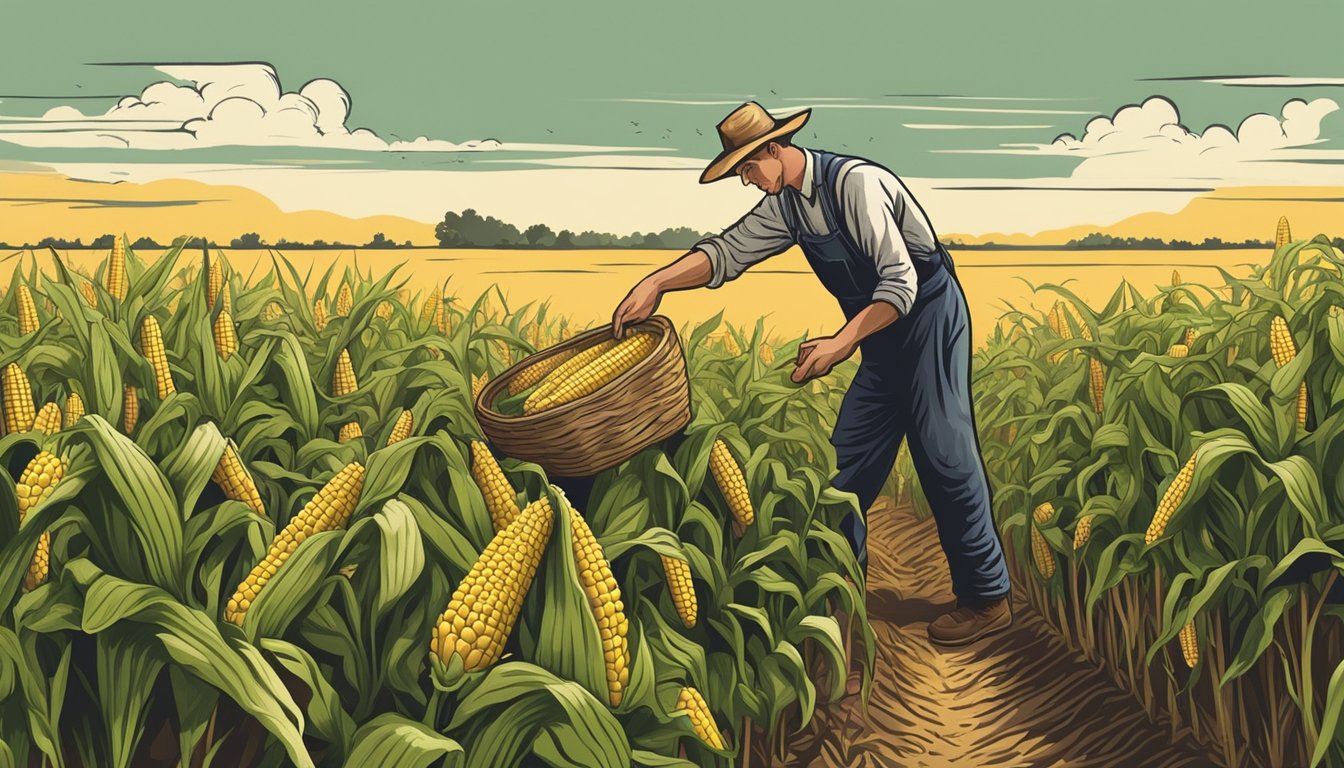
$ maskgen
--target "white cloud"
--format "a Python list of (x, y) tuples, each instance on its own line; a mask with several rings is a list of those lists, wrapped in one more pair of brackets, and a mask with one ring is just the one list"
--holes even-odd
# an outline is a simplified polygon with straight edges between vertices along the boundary
[[(403, 152), (449, 152), (524, 149), (535, 151), (574, 151), (575, 147), (556, 148), (543, 144), (511, 145), (492, 139), (455, 142), (421, 136), (409, 141), (386, 141), (371, 129), (347, 127), (351, 104), (350, 94), (335, 80), (320, 78), (308, 82), (297, 92), (285, 92), (273, 67), (259, 63), (218, 65), (166, 65), (155, 68), (176, 80), (189, 81), (187, 86), (164, 80), (145, 87), (138, 96), (126, 96), (101, 115), (86, 115), (68, 104), (51, 108), (39, 118), (0, 117), (0, 140), (29, 147), (130, 147), (140, 149), (184, 149), (221, 146), (280, 146)], [(663, 150), (637, 147), (580, 147), (584, 151)]]

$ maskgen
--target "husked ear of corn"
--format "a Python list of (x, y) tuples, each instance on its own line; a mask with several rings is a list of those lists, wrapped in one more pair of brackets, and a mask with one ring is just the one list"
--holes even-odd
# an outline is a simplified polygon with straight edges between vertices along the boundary
[(348, 316), (353, 306), (353, 294), (349, 283), (342, 281), (338, 294), (335, 307), (335, 313), (339, 316)]
[(1199, 663), (1199, 652), (1197, 632), (1193, 620), (1184, 625), (1178, 634), (1183, 658), (1188, 668), (1194, 669)]
[(1033, 519), (1038, 524), (1046, 524), (1054, 517), (1055, 511), (1052, 502), (1047, 501), (1037, 506), (1033, 512)]
[(36, 331), (41, 327), (34, 300), (31, 291), (27, 285), (20, 283), (16, 291), (19, 330), (20, 336), (25, 336)]
[(1155, 514), (1145, 534), (1145, 543), (1150, 545), (1163, 535), (1172, 516), (1189, 490), (1197, 463), (1198, 451), (1194, 451), (1166, 490), (1160, 500)]
[(480, 375), (472, 374), (471, 379), (471, 397), (473, 402), (479, 399), (481, 394), (489, 380), (489, 375), (487, 373)]
[(668, 587), (676, 610), (684, 626), (689, 629), (696, 625), (698, 612), (698, 604), (693, 582), (692, 573), (689, 563), (681, 559), (661, 555), (662, 562)]
[(1186, 330), (1183, 343), (1188, 347), (1193, 347), (1195, 341), (1200, 337), (1200, 332), (1195, 328), (1191, 327)]
[(78, 393), (72, 391), (67, 398), (65, 409), (64, 424), (64, 428), (70, 428), (80, 419), (85, 415), (86, 411), (84, 402)]
[(238, 586), (225, 608), (225, 619), (241, 626), (250, 607), (267, 584), (306, 538), (317, 533), (343, 528), (357, 505), (365, 478), (365, 467), (357, 461), (347, 465), (328, 481), (289, 522), (274, 539), (265, 557)]
[(526, 399), (523, 410), (524, 414), (535, 413), (577, 400), (598, 390), (624, 373), (645, 357), (654, 349), (656, 338), (652, 333), (639, 332), (625, 338), (595, 360), (581, 368), (571, 377), (543, 395), (535, 393)]
[(442, 312), (442, 298), (436, 289), (431, 289), (425, 300), (420, 316), (421, 321), (429, 324), (435, 328), (439, 325)]
[(408, 409), (403, 409), (397, 419), (385, 445), (392, 445), (406, 439), (411, 435), (413, 428), (413, 413)]
[[(54, 488), (64, 475), (65, 467), (63, 460), (51, 452), (42, 450), (30, 461), (22, 473), (16, 486), (20, 522), (50, 496)], [(49, 553), (50, 533), (44, 532), (41, 536), (25, 577), (24, 590), (31, 590), (40, 585), (47, 577), (49, 566)]]
[[(1286, 321), (1282, 316), (1276, 315), (1271, 322), (1270, 340), (1271, 352), (1277, 367), (1282, 367), (1292, 361), (1297, 355), (1296, 345)], [(1307, 385), (1305, 381), (1300, 385), (1298, 399), (1298, 427), (1306, 427), (1308, 407), (1308, 394)]]
[(1184, 344), (1174, 344), (1169, 347), (1167, 354), (1168, 356), (1176, 358), (1184, 358), (1188, 356), (1189, 352), (1189, 348)]
[(96, 291), (91, 282), (85, 281), (80, 283), (80, 290), (86, 302), (90, 308), (97, 308), (98, 301)]
[(606, 339), (592, 346), (579, 350), (564, 362), (553, 369), (543, 377), (536, 390), (530, 395), (528, 399), (543, 397), (558, 387), (585, 366), (597, 359), (617, 345), (617, 339)]
[(1095, 358), (1089, 358), (1089, 390), (1095, 414), (1101, 415), (1104, 411), (1104, 394), (1105, 376), (1102, 364)]
[(1093, 516), (1091, 515), (1083, 515), (1078, 521), (1074, 532), (1073, 549), (1077, 550), (1084, 546), (1089, 539)]
[(220, 307), (221, 311), (232, 313), (231, 290), (230, 284), (226, 281), (222, 287), (220, 295)]
[(1055, 559), (1047, 540), (1034, 523), (1031, 528), (1031, 542), (1033, 558), (1037, 569), (1042, 578), (1049, 580), (1054, 576), (1056, 568)]
[(328, 323), (327, 311), (324, 299), (319, 298), (315, 300), (313, 309), (315, 329), (320, 332), (325, 329)]
[(333, 375), (332, 391), (334, 397), (341, 397), (351, 394), (359, 388), (348, 350), (343, 348), (338, 357)]
[(176, 391), (164, 346), (161, 329), (157, 320), (153, 315), (147, 315), (142, 322), (140, 337), (141, 352), (149, 363), (154, 373), (159, 398), (164, 399)]
[(471, 462), (470, 469), (472, 476), (483, 496), (495, 530), (500, 531), (509, 525), (517, 516), (520, 510), (516, 503), (517, 493), (508, 480), (502, 469), (486, 444), (478, 439), (471, 442)]
[(128, 279), (125, 255), (125, 238), (123, 236), (114, 238), (112, 249), (104, 275), (105, 287), (108, 293), (120, 301), (124, 299), (128, 288)]
[(209, 264), (207, 278), (207, 304), (209, 308), (213, 309), (220, 294), (223, 283), (223, 276), (222, 265), (218, 259), (210, 259)]
[(363, 436), (363, 433), (358, 421), (352, 421), (343, 425), (340, 429), (338, 437), (339, 442), (344, 443)]
[(723, 750), (724, 746), (721, 733), (705, 700), (697, 689), (688, 686), (681, 689), (676, 704), (676, 710), (686, 712), (690, 720), (695, 733), (702, 742), (714, 749)]
[(768, 366), (774, 364), (775, 360), (775, 353), (771, 345), (767, 342), (762, 342), (760, 346), (759, 353), (760, 358), (763, 364)]
[(38, 411), (32, 429), (39, 432), (49, 435), (56, 433), (61, 429), (62, 417), (59, 406), (53, 402), (47, 402)]
[(510, 395), (515, 395), (527, 389), (543, 379), (549, 373), (573, 357), (579, 352), (579, 348), (568, 348), (542, 360), (529, 364), (509, 381), (507, 390)]
[(548, 499), (542, 498), (525, 507), (510, 524), (494, 536), (453, 594), (448, 606), (433, 627), (430, 650), (447, 666), (455, 655), (462, 660), (464, 670), (469, 672), (484, 669), (499, 659), (521, 609), (524, 598), (532, 583), (551, 532), (554, 513)]
[(578, 511), (570, 507), (570, 516), (574, 553), (581, 583), (599, 630), (603, 652), (610, 704), (614, 707), (619, 705), (628, 682), (630, 655), (627, 637), (628, 627), (620, 590), (601, 547), (586, 522)]
[(137, 388), (131, 385), (124, 385), (123, 392), (123, 432), (128, 435), (133, 432), (138, 420), (139, 408), (139, 398)]
[(36, 411), (30, 384), (26, 374), (18, 364), (12, 362), (7, 364), (0, 375), (0, 402), (3, 406), (5, 433), (17, 433), (30, 431), (36, 418)]
[(1289, 222), (1286, 216), (1281, 216), (1278, 222), (1276, 231), (1275, 246), (1276, 250), (1281, 249), (1292, 241), (1291, 231)]
[(221, 359), (226, 361), (238, 351), (239, 345), (237, 334), (231, 315), (228, 310), (221, 310), (214, 323), (213, 336), (217, 352)]
[(244, 503), (257, 514), (264, 517), (266, 513), (258, 488), (250, 472), (242, 462), (236, 444), (232, 439), (228, 439), (224, 450), (212, 474), (212, 479), (227, 498)]
[(754, 511), (748, 491), (746, 480), (740, 465), (722, 439), (716, 439), (710, 453), (709, 468), (716, 484), (726, 500), (736, 525), (740, 530), (744, 530), (754, 522)]

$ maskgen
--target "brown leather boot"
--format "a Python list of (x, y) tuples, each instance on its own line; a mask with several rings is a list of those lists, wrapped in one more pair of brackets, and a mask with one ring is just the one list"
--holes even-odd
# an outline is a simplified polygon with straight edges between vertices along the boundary
[(963, 605), (959, 603), (957, 607), (934, 620), (928, 627), (929, 638), (934, 644), (946, 647), (961, 647), (972, 643), (984, 637), (1008, 628), (1013, 623), (1009, 598), (1005, 597), (999, 600), (983, 605)]

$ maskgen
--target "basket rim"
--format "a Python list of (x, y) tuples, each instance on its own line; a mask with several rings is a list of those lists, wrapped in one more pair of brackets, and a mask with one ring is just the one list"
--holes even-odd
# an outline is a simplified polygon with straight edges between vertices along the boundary
[[(584, 404), (594, 393), (533, 414), (508, 415), (495, 410), (484, 404), (493, 400), (513, 376), (500, 375), (488, 383), (482, 391), (477, 405), (478, 415), (485, 415), (497, 422), (518, 425), (543, 422), (556, 415), (562, 416), (571, 410)], [(625, 328), (659, 331), (659, 338), (655, 346), (644, 359), (663, 351), (674, 342), (675, 329), (670, 320), (662, 315), (654, 315), (641, 322)], [(607, 323), (573, 337), (568, 342), (551, 348), (556, 353), (570, 346), (588, 346), (585, 342), (590, 338), (612, 335), (613, 323)], [(636, 363), (603, 386), (603, 389), (618, 384), (634, 373), (640, 366)], [(509, 369), (522, 366), (526, 358)]]

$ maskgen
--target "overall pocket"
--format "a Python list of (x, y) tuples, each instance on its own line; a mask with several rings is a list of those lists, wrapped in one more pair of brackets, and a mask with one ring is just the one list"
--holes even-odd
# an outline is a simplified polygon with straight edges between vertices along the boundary
[(859, 284), (846, 253), (832, 253), (835, 249), (822, 247), (814, 250), (803, 249), (809, 263), (822, 285), (834, 296), (839, 299), (852, 301), (865, 299), (871, 296), (871, 290), (865, 292)]

